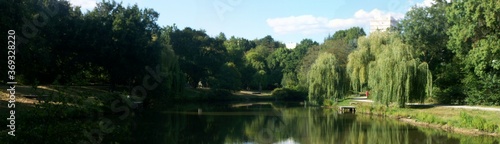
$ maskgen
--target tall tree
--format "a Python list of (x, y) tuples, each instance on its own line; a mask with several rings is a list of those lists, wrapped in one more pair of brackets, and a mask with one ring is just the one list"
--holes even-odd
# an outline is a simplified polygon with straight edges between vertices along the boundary
[(265, 46), (260, 45), (255, 48), (248, 51), (245, 55), (246, 60), (251, 67), (255, 70), (255, 73), (252, 75), (256, 78), (252, 79), (254, 80), (254, 86), (258, 86), (260, 90), (262, 87), (267, 85), (267, 77), (264, 75), (267, 75), (269, 70), (266, 60), (266, 59), (271, 53), (271, 49), (265, 47)]
[(449, 38), (446, 32), (449, 28), (449, 24), (446, 17), (446, 9), (450, 4), (443, 0), (437, 0), (429, 7), (414, 6), (411, 10), (407, 12), (405, 17), (401, 22), (399, 28), (402, 38), (404, 42), (417, 50), (417, 54), (419, 54), (421, 60), (428, 63), (430, 69), (433, 73), (434, 79), (434, 97), (439, 103), (448, 104), (464, 101), (465, 96), (460, 83), (456, 83), (464, 76), (458, 72), (460, 71), (450, 71), (450, 67), (459, 67), (459, 64), (453, 61), (454, 55), (447, 47), (447, 43)]
[(290, 58), (291, 50), (290, 50), (286, 48), (278, 48), (271, 54), (267, 57), (266, 61), (270, 72), (269, 81), (273, 86), (277, 87), (281, 86), (281, 82), (283, 77), (284, 72), (285, 74), (285, 69), (287, 65), (291, 65), (292, 60)]
[(427, 62), (432, 70), (441, 64), (449, 62), (453, 56), (450, 50), (447, 49), (446, 45), (448, 41), (448, 37), (445, 31), (449, 28), (446, 16), (446, 12), (447, 2), (443, 0), (437, 0), (432, 6), (426, 7), (414, 6), (411, 10), (406, 13), (405, 18), (401, 22), (400, 28), (403, 41), (419, 51), (416, 51), (421, 55), (420, 59), (425, 62)]
[(471, 0), (464, 0), (462, 1), (455, 1), (451, 2), (451, 6), (447, 8), (446, 15), (451, 26), (447, 32), (450, 37), (448, 44), (448, 48), (453, 51), (464, 66), (462, 70), (466, 75), (462, 81), (464, 85), (465, 91), (468, 96), (466, 100), (470, 104), (500, 105), (500, 21), (500, 1), (482, 0), (477, 1)]
[(316, 42), (310, 39), (303, 39), (291, 52), (287, 57), (286, 64), (283, 70), (283, 78), (281, 84), (285, 87), (290, 88), (294, 88), (294, 89), (298, 88), (299, 84), (298, 75), (297, 69), (300, 63), (303, 58), (307, 53), (309, 48), (315, 46), (316, 46), (320, 45)]
[(254, 41), (256, 44), (257, 45), (261, 45), (270, 49), (276, 49), (281, 47), (285, 47), (286, 46), (282, 43), (274, 40), (275, 39), (271, 37), (273, 36), (268, 35), (263, 38), (254, 40)]
[(225, 42), (221, 39), (212, 38), (207, 35), (204, 30), (194, 30), (188, 27), (182, 30), (177, 29), (177, 27), (173, 25), (170, 35), (170, 42), (176, 54), (179, 55), (179, 60), (180, 66), (183, 72), (187, 74), (189, 83), (192, 87), (196, 87), (200, 81), (206, 81), (207, 78), (216, 74), (222, 65), (227, 61), (226, 56), (227, 51), (223, 43)]
[(343, 98), (346, 94), (348, 89), (348, 85), (347, 76), (345, 72), (345, 68), (340, 67), (340, 63), (333, 54), (327, 53), (322, 53), (320, 55), (312, 66), (308, 74), (309, 84), (309, 94), (308, 92), (309, 101), (314, 104), (322, 104), (324, 100), (330, 99), (330, 100)]
[(427, 63), (423, 62), (419, 60), (415, 50), (402, 42), (400, 38), (396, 34), (384, 32), (382, 33), (373, 33), (367, 38), (361, 38), (359, 42), (359, 48), (349, 55), (349, 61), (347, 69), (350, 75), (353, 88), (358, 90), (360, 85), (366, 83), (372, 94), (371, 98), (378, 102), (388, 106), (393, 104), (400, 107), (404, 107), (406, 102), (415, 101), (423, 102), (426, 97), (432, 94), (432, 76)]
[(209, 81), (211, 87), (217, 89), (236, 90), (240, 90), (241, 88), (241, 77), (242, 77), (235, 64), (230, 62), (227, 63), (221, 66), (219, 72), (214, 75), (216, 76), (211, 77)]
[(328, 36), (325, 40), (325, 41), (332, 40), (341, 40), (348, 44), (349, 45), (349, 49), (352, 49), (357, 48), (357, 42), (358, 38), (362, 36), (366, 36), (366, 34), (363, 29), (364, 28), (358, 27), (351, 27), (351, 28), (344, 30), (340, 30), (335, 32), (332, 36)]

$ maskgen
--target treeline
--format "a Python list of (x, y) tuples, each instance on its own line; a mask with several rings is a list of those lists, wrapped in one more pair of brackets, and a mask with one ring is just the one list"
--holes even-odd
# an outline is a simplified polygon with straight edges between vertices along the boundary
[[(248, 89), (257, 90), (263, 89), (270, 90), (283, 86), (296, 89), (306, 90), (308, 86), (298, 85), (307, 81), (307, 77), (299, 76), (299, 71), (307, 72), (311, 63), (315, 58), (319, 51), (333, 46), (333, 42), (321, 46), (316, 42), (306, 38), (294, 49), (287, 49), (283, 43), (276, 41), (270, 36), (252, 40), (232, 36), (228, 38), (222, 33), (216, 36), (208, 36), (204, 30), (198, 30), (187, 27), (180, 30), (177, 26), (159, 26), (156, 22), (160, 14), (152, 9), (140, 9), (137, 5), (127, 6), (111, 1), (104, 1), (97, 4), (96, 8), (83, 14), (79, 7), (74, 7), (66, 0), (31, 0), (22, 2), (11, 0), (2, 1), (0, 12), (7, 14), (1, 16), (1, 30), (6, 32), (11, 29), (16, 31), (16, 62), (18, 66), (16, 70), (16, 81), (22, 84), (35, 86), (51, 84), (74, 85), (109, 85), (112, 92), (119, 87), (126, 87), (130, 88), (145, 83), (145, 76), (155, 74), (161, 75), (161, 79), (153, 79), (159, 82), (161, 86), (155, 90), (169, 93), (159, 95), (178, 95), (186, 87), (208, 87), (213, 89), (232, 90)], [(352, 44), (358, 36), (354, 36), (349, 33), (339, 33), (326, 38), (332, 41), (350, 37), (344, 42)], [(2, 82), (8, 82), (7, 77), (2, 77)], [(356, 28), (363, 34), (362, 29)], [(6, 59), (0, 60), (6, 63)]]
[[(347, 67), (351, 88), (354, 92), (369, 90), (371, 99), (383, 104), (404, 107), (406, 102), (422, 102), (426, 100), (444, 104), (500, 105), (500, 47), (499, 43), (500, 37), (499, 33), (500, 27), (500, 9), (499, 2), (490, 0), (474, 1), (470, 0), (447, 2), (443, 0), (437, 0), (431, 7), (422, 7), (414, 6), (400, 22), (398, 26), (382, 33), (376, 32), (367, 37), (358, 38), (358, 49), (349, 54)], [(339, 86), (322, 93), (331, 92), (335, 93), (346, 88)], [(337, 81), (343, 79), (335, 76), (331, 80)]]
[(441, 103), (450, 104), (456, 103), (461, 104), (465, 103), (475, 105), (500, 105), (500, 13), (500, 6), (498, 1), (488, 0), (475, 1), (471, 0), (447, 2), (443, 0), (437, 0), (433, 6), (429, 7), (415, 7), (410, 10), (400, 24), (399, 33), (404, 42), (415, 49), (419, 55), (419, 59), (428, 63), (429, 68), (433, 74), (433, 98)]
[[(345, 41), (340, 43), (331, 40), (338, 35), (343, 35), (344, 31), (339, 31), (333, 36), (328, 36), (324, 43), (316, 47), (310, 47), (306, 56), (301, 59), (302, 65), (297, 66), (297, 78), (299, 82), (296, 86), (307, 89), (309, 101), (314, 103), (329, 105), (351, 92), (370, 91), (370, 98), (379, 103), (389, 106), (404, 107), (407, 102), (434, 102), (445, 104), (500, 105), (500, 48), (499, 44), (500, 16), (500, 7), (498, 2), (489, 0), (477, 1), (463, 1), (447, 2), (443, 0), (437, 0), (431, 7), (422, 7), (414, 6), (399, 23), (397, 27), (392, 28), (385, 32), (375, 32), (366, 37), (353, 38), (358, 41)], [(323, 47), (324, 52), (314, 53)]]
[[(156, 22), (160, 14), (152, 9), (140, 9), (137, 5), (127, 6), (112, 1), (99, 3), (93, 10), (83, 14), (79, 7), (72, 7), (68, 1), (50, 0), (34, 0), (22, 1), (6, 0), (1, 2), (1, 31), (16, 30), (16, 81), (21, 84), (30, 85), (52, 84), (73, 85), (86, 85), (93, 84), (110, 86), (110, 90), (114, 90), (119, 86), (133, 87), (145, 83), (145, 76), (154, 76), (146, 80), (148, 84), (158, 83), (157, 90), (163, 92), (154, 95), (171, 95), (179, 93), (183, 88), (183, 74), (180, 70), (177, 58), (170, 45), (169, 33), (166, 29), (159, 26)], [(3, 82), (7, 81), (7, 77), (2, 77)], [(6, 72), (2, 67), (2, 74)], [(5, 59), (0, 60), (6, 63)]]
[[(134, 86), (144, 84), (144, 76), (149, 75), (153, 72), (161, 74), (161, 79), (156, 79), (162, 85), (156, 90), (165, 95), (178, 95), (186, 87), (206, 87), (217, 90), (234, 91), (243, 89), (262, 90), (260, 89), (274, 90), (273, 94), (283, 97), (307, 98), (314, 104), (329, 104), (352, 93), (369, 90), (373, 99), (382, 104), (402, 106), (407, 102), (431, 100), (446, 104), (459, 103), (494, 105), (500, 105), (500, 32), (500, 7), (495, 0), (447, 2), (440, 0), (430, 7), (413, 7), (397, 27), (391, 29), (387, 32), (376, 32), (367, 36), (362, 28), (356, 27), (338, 31), (332, 35), (326, 37), (322, 44), (309, 39), (304, 39), (293, 49), (287, 49), (284, 44), (268, 36), (253, 40), (232, 36), (228, 38), (222, 33), (215, 36), (208, 35), (205, 31), (189, 28), (179, 28), (175, 25), (169, 26), (159, 26), (156, 22), (160, 14), (152, 9), (140, 9), (137, 5), (127, 6), (111, 1), (105, 1), (98, 4), (96, 8), (86, 13), (81, 13), (80, 8), (71, 6), (67, 1), (55, 0), (32, 0), (20, 2), (12, 0), (5, 0), (0, 3), (0, 12), (7, 13), (0, 17), (0, 30), (6, 32), (10, 29), (16, 30), (17, 41), (16, 66), (16, 78), (20, 83), (29, 85), (50, 84), (88, 84), (93, 83), (110, 85), (111, 90), (118, 86)], [(7, 77), (0, 79), (6, 82)], [(6, 58), (0, 61), (6, 63)], [(7, 70), (1, 70), (6, 75)], [(0, 50), (6, 53), (6, 49)]]

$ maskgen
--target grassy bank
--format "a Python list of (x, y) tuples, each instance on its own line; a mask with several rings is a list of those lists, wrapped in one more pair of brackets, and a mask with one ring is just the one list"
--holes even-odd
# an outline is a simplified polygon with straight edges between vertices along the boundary
[(256, 93), (256, 91), (233, 91), (219, 90), (215, 90), (200, 88), (195, 89), (191, 88), (186, 88), (183, 93), (182, 95), (176, 96), (174, 98), (175, 101), (272, 101), (277, 99), (271, 95), (271, 91), (263, 91), (259, 93)]
[[(105, 87), (94, 86), (90, 87), (86, 86), (40, 86), (36, 87), (16, 85), (15, 90), (15, 108), (11, 109), (7, 107), (9, 95), (5, 90), (8, 86), (0, 86), (4, 90), (0, 92), (1, 98), (0, 103), (0, 107), (3, 111), (0, 113), (0, 117), (6, 118), (10, 116), (7, 110), (15, 110), (16, 137), (12, 137), (5, 135), (0, 136), (0, 139), (8, 141), (15, 141), (19, 143), (29, 143), (29, 141), (52, 141), (55, 143), (67, 142), (85, 138), (82, 132), (86, 130), (99, 129), (98, 120), (102, 114), (109, 110), (109, 105), (103, 105), (108, 101), (114, 98), (113, 94), (108, 92)], [(0, 130), (4, 134), (11, 129), (5, 128)], [(60, 135), (68, 133), (75, 134), (62, 137)], [(43, 100), (38, 101), (35, 97), (42, 98)]]
[(490, 111), (466, 109), (429, 106), (410, 106), (406, 108), (386, 107), (387, 106), (370, 103), (358, 102), (347, 99), (339, 102), (336, 106), (345, 105), (356, 105), (358, 113), (362, 113), (389, 117), (398, 119), (409, 123), (413, 125), (422, 126), (441, 129), (465, 134), (484, 135), (500, 136), (500, 112), (496, 111)]

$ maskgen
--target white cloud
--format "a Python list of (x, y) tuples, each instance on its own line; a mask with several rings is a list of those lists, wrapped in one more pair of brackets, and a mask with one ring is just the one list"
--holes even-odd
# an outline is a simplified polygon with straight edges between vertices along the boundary
[(342, 29), (345, 29), (356, 26), (365, 27), (369, 25), (369, 21), (374, 18), (391, 16), (396, 19), (400, 19), (404, 17), (404, 14), (400, 13), (386, 12), (376, 9), (368, 12), (362, 9), (355, 12), (352, 18), (342, 19), (330, 19), (323, 17), (316, 17), (311, 15), (293, 16), (288, 17), (267, 19), (267, 24), (272, 28), (275, 33), (280, 34), (299, 33), (308, 35), (309, 34), (315, 34), (320, 33), (331, 32)]
[(92, 10), (95, 6), (96, 8), (96, 2), (97, 4), (96, 0), (69, 0), (70, 3), (75, 6), (81, 6), (82, 10)]
[(326, 30), (325, 27), (328, 22), (328, 19), (323, 17), (317, 17), (310, 15), (304, 15), (300, 16), (294, 16), (282, 18), (267, 19), (267, 24), (271, 27), (273, 28), (274, 32), (281, 34), (286, 34), (286, 33), (299, 31), (302, 33), (309, 34), (317, 32)]
[(434, 0), (425, 0), (421, 3), (417, 3), (416, 6), (421, 7), (429, 7), (433, 5), (434, 4), (435, 4)]
[[(435, 4), (435, 0), (424, 0), (424, 1), (420, 3), (416, 3), (416, 6), (419, 7), (429, 7)], [(449, 3), (452, 1), (450, 0), (446, 0), (447, 3)]]

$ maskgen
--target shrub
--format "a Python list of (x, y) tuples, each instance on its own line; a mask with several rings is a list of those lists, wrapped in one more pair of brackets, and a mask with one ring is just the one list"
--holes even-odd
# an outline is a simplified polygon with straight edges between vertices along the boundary
[(472, 127), (472, 116), (471, 116), (464, 112), (461, 112), (460, 115), (460, 125), (467, 127)]
[(335, 101), (331, 99), (326, 99), (323, 101), (323, 105), (326, 106), (333, 106), (335, 103)]
[(487, 122), (483, 124), (483, 127), (485, 131), (490, 132), (494, 132), (498, 129), (498, 125), (495, 124), (490, 122)]
[(306, 92), (302, 92), (300, 91), (287, 88), (277, 88), (273, 90), (271, 94), (272, 94), (272, 96), (282, 100), (305, 100), (307, 95), (307, 93)]
[(460, 115), (460, 120), (459, 125), (464, 127), (475, 128), (484, 131), (490, 132), (494, 132), (499, 130), (499, 125), (486, 121), (487, 120), (481, 117), (474, 117), (464, 112), (461, 112)]
[(286, 88), (277, 88), (273, 90), (271, 94), (272, 94), (272, 96), (277, 98), (279, 99), (283, 99), (287, 97), (288, 97), (288, 92)]

